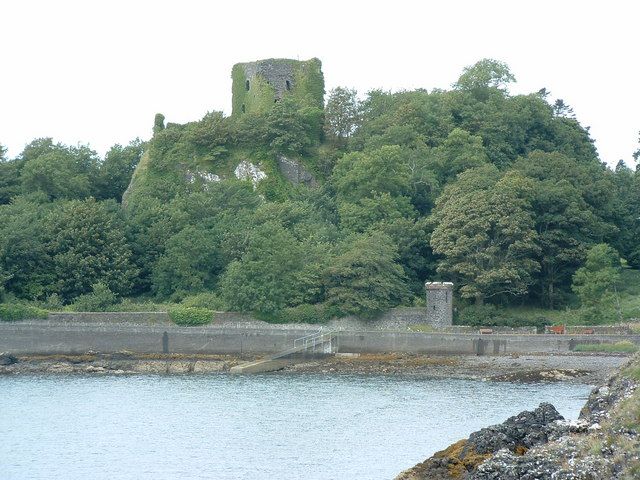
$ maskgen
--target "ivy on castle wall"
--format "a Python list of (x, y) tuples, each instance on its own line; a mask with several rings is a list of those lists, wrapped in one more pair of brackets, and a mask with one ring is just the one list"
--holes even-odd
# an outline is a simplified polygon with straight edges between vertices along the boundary
[(265, 113), (274, 105), (275, 90), (267, 81), (257, 76), (251, 80), (250, 88), (247, 92), (245, 83), (246, 79), (243, 69), (240, 65), (234, 65), (232, 72), (232, 78), (233, 82), (232, 87), (232, 111), (234, 115), (242, 114), (242, 104), (247, 112), (260, 113)]
[[(267, 60), (276, 65), (289, 65), (292, 71), (293, 83), (291, 91), (285, 91), (283, 95), (290, 95), (300, 107), (311, 107), (323, 109), (324, 103), (324, 79), (321, 67), (321, 61), (316, 58), (306, 61), (301, 61), (286, 59), (273, 59)], [(232, 114), (235, 116), (243, 113), (243, 104), (246, 112), (257, 113), (266, 113), (273, 107), (276, 94), (276, 89), (260, 76), (254, 76), (250, 81), (250, 90), (246, 89), (246, 78), (243, 64), (235, 64), (232, 70)]]

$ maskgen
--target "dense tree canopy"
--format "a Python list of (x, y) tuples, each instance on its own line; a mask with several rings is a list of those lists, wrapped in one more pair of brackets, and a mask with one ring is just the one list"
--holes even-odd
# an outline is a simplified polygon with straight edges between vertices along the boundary
[[(526, 95), (510, 95), (507, 87), (516, 80), (505, 63), (486, 58), (466, 68), (451, 90), (371, 91), (359, 98), (355, 90), (338, 86), (328, 94), (324, 111), (287, 94), (263, 112), (229, 117), (215, 111), (184, 125), (167, 122), (161, 113), (155, 117), (152, 139), (113, 146), (102, 159), (86, 145), (66, 146), (47, 138), (34, 139), (13, 159), (0, 144), (0, 300), (103, 306), (128, 296), (187, 302), (204, 297), (216, 306), (291, 318), (354, 315), (370, 318), (393, 306), (420, 304), (425, 280), (452, 280), (462, 304), (486, 301), (495, 305), (528, 305), (557, 308), (580, 303), (584, 315), (610, 315), (620, 264), (640, 269), (640, 173), (621, 162), (613, 171), (601, 163), (589, 134), (563, 100), (551, 101), (547, 89)], [(292, 183), (281, 172), (282, 158), (297, 161), (314, 180), (311, 186)], [(242, 161), (257, 165), (267, 177), (260, 181), (236, 180), (234, 170)]]

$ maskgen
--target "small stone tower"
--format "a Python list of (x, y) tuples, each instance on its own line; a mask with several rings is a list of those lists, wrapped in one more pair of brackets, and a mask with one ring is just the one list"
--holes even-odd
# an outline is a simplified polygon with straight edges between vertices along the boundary
[(312, 106), (322, 109), (324, 104), (324, 79), (319, 58), (314, 58), (306, 61), (301, 61), (289, 59), (269, 59), (235, 64), (232, 70), (232, 115), (236, 116), (246, 113), (263, 113), (271, 109), (275, 103), (282, 99), (286, 95), (290, 95), (303, 106)]
[(453, 283), (449, 282), (425, 282), (427, 310), (427, 323), (432, 326), (436, 327), (452, 325), (453, 305)]

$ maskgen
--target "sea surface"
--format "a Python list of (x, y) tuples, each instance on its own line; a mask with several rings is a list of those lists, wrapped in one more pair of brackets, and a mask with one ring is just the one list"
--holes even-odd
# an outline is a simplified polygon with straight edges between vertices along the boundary
[(588, 385), (498, 383), (453, 379), (418, 379), (410, 377), (359, 375), (279, 374), (238, 376), (217, 374), (181, 376), (0, 376), (0, 476), (1, 480), (42, 479), (80, 480), (95, 479), (270, 479), (389, 479), (477, 429), (499, 422), (526, 409), (533, 409), (541, 402), (552, 402), (564, 417), (575, 420), (591, 389)]

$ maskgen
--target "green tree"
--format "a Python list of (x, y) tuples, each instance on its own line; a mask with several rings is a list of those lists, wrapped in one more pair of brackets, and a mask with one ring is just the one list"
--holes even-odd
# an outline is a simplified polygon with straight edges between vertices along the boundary
[(532, 202), (539, 252), (536, 257), (541, 267), (537, 277), (535, 297), (542, 300), (543, 305), (552, 308), (565, 301), (570, 291), (571, 277), (582, 261), (589, 247), (604, 237), (610, 228), (597, 214), (585, 199), (585, 183), (591, 183), (597, 179), (590, 173), (583, 177), (584, 166), (562, 154), (536, 151), (515, 163), (514, 168), (534, 181)]
[(409, 198), (404, 196), (391, 197), (388, 193), (374, 195), (372, 198), (364, 198), (354, 203), (348, 202), (339, 203), (338, 210), (340, 217), (340, 228), (353, 232), (361, 233), (368, 230), (378, 228), (380, 223), (388, 223), (405, 218), (412, 219), (416, 217), (416, 212), (411, 203)]
[(210, 231), (192, 226), (188, 226), (168, 240), (164, 252), (159, 258), (153, 268), (153, 291), (162, 298), (182, 299), (187, 295), (212, 289), (222, 264), (217, 246), (217, 240)]
[(247, 249), (240, 259), (232, 262), (228, 267), (220, 282), (222, 296), (231, 309), (273, 314), (290, 305), (296, 297), (298, 287), (296, 279), (304, 264), (304, 253), (293, 235), (276, 222), (268, 222), (256, 228), (248, 242)]
[(92, 198), (81, 201), (72, 201), (64, 203), (50, 213), (46, 220), (46, 249), (51, 261), (52, 272), (55, 279), (51, 286), (52, 292), (58, 293), (64, 300), (68, 301), (91, 290), (92, 285), (101, 282), (108, 286), (110, 290), (117, 294), (122, 295), (129, 293), (136, 271), (131, 262), (131, 251), (125, 237), (125, 231), (118, 205), (113, 201), (97, 202)]
[(336, 87), (330, 91), (328, 97), (325, 109), (325, 131), (328, 138), (337, 144), (344, 145), (346, 140), (355, 132), (360, 120), (360, 112), (359, 103), (356, 90), (340, 87)]
[(620, 280), (621, 264), (618, 252), (607, 244), (603, 243), (593, 246), (587, 253), (586, 260), (584, 266), (578, 269), (574, 275), (572, 288), (581, 300), (583, 318), (591, 322), (600, 323), (616, 317), (617, 297), (617, 286)]
[(20, 298), (31, 300), (44, 299), (48, 290), (54, 279), (50, 257), (46, 249), (44, 236), (46, 232), (45, 221), (47, 215), (53, 207), (51, 204), (33, 202), (30, 198), (17, 197), (11, 204), (0, 206), (0, 269), (6, 273), (5, 289)]
[(480, 100), (485, 100), (490, 94), (490, 89), (494, 89), (500, 91), (505, 92), (509, 83), (515, 82), (515, 78), (506, 63), (491, 59), (486, 58), (477, 62), (471, 66), (465, 67), (463, 73), (454, 85), (455, 88), (471, 92)]
[(385, 146), (372, 151), (351, 153), (343, 156), (334, 167), (333, 179), (338, 199), (342, 201), (355, 201), (365, 198), (370, 198), (378, 194), (388, 193), (392, 196), (398, 196), (409, 192), (410, 172), (406, 160), (402, 154), (402, 149), (398, 146)]
[(618, 229), (617, 235), (611, 240), (611, 244), (632, 267), (640, 269), (640, 170), (633, 171), (621, 160), (616, 167), (613, 177), (615, 185), (615, 206), (613, 210), (615, 212), (614, 221)]
[(98, 156), (94, 151), (85, 146), (73, 147), (66, 147), (60, 144), (53, 144), (50, 139), (41, 139), (35, 141), (24, 149), (22, 156), (25, 163), (21, 170), (21, 177), (22, 188), (25, 193), (36, 192), (44, 193), (50, 200), (65, 199), (80, 199), (85, 198), (92, 194), (92, 182), (97, 172), (98, 164)]
[(264, 129), (261, 133), (262, 144), (269, 146), (273, 152), (297, 155), (308, 153), (320, 143), (322, 129), (323, 111), (313, 107), (300, 107), (296, 99), (290, 96), (283, 96), (266, 115)]
[(335, 257), (324, 273), (326, 289), (326, 304), (337, 313), (343, 315), (357, 315), (366, 318), (371, 318), (401, 303), (408, 295), (405, 275), (402, 268), (396, 261), (398, 257), (397, 249), (388, 236), (379, 232), (372, 232), (368, 234), (354, 236), (348, 239), (342, 247), (342, 252)]
[(105, 312), (111, 310), (118, 302), (117, 296), (112, 292), (106, 284), (99, 282), (91, 286), (91, 292), (78, 296), (71, 306), (72, 310), (79, 312)]
[(462, 297), (475, 298), (477, 304), (482, 304), (484, 299), (499, 296), (519, 296), (525, 294), (539, 266), (533, 257), (538, 251), (534, 222), (530, 210), (531, 182), (516, 173), (507, 173), (502, 179), (493, 165), (466, 171), (459, 176), (457, 182), (447, 187), (437, 202), (434, 214), (435, 227), (431, 239), (432, 250), (443, 257), (438, 267), (438, 271), (451, 277), (459, 284)]
[(100, 200), (112, 198), (120, 202), (123, 194), (130, 182), (133, 173), (143, 153), (144, 145), (140, 139), (135, 139), (126, 147), (116, 144), (106, 153), (104, 160), (100, 164), (94, 180), (94, 189), (96, 198)]
[(21, 191), (19, 178), (21, 169), (24, 163), (24, 162), (19, 159), (9, 160), (6, 155), (7, 149), (0, 143), (0, 205), (9, 203), (11, 199), (18, 195)]
[(460, 128), (456, 128), (450, 132), (448, 136), (441, 145), (434, 149), (435, 164), (440, 175), (441, 183), (447, 183), (454, 179), (456, 175), (468, 169), (478, 167), (483, 165), (489, 163), (489, 159), (484, 148), (481, 137), (472, 135)]

